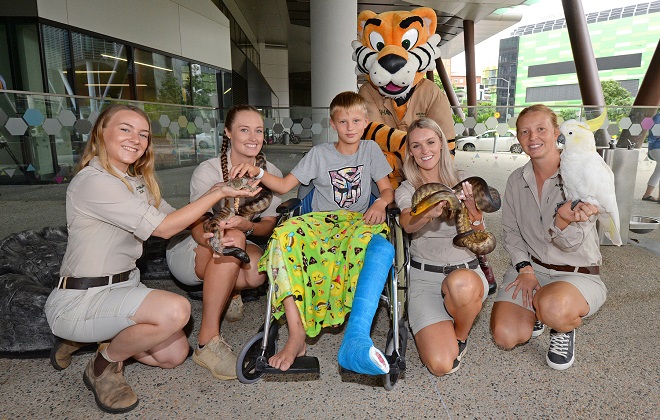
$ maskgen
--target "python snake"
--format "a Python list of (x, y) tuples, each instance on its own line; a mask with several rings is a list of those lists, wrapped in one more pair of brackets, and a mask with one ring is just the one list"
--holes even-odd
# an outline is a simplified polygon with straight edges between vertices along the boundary
[[(417, 216), (443, 201), (447, 202), (448, 217), (454, 217), (458, 233), (453, 239), (454, 245), (467, 248), (476, 255), (484, 255), (493, 251), (496, 245), (496, 238), (492, 233), (485, 231), (474, 231), (465, 204), (460, 201), (457, 196), (463, 189), (462, 182), (451, 188), (439, 183), (429, 183), (421, 186), (413, 193), (411, 216)], [(499, 192), (494, 188), (487, 185), (486, 181), (479, 177), (470, 177), (463, 181), (471, 184), (476, 206), (481, 212), (496, 212), (501, 206), (501, 198)]]
[[(273, 197), (272, 191), (261, 185), (262, 190), (258, 194), (253, 197), (247, 197), (241, 206), (239, 198), (233, 198), (233, 207), (229, 207), (229, 200), (225, 200), (226, 205), (216, 212), (212, 217), (205, 221), (203, 227), (204, 231), (213, 233), (213, 237), (209, 239), (209, 244), (215, 253), (221, 255), (232, 256), (244, 263), (250, 263), (250, 258), (246, 251), (238, 247), (224, 247), (222, 243), (222, 239), (224, 235), (224, 230), (219, 228), (220, 222), (228, 220), (235, 215), (239, 215), (250, 220), (254, 215), (258, 214), (267, 209), (271, 202)], [(246, 177), (231, 179), (226, 184), (237, 190), (245, 190), (254, 191), (250, 184), (254, 181), (254, 178)], [(259, 153), (256, 158), (255, 166), (265, 169), (266, 165), (266, 161), (263, 154)]]

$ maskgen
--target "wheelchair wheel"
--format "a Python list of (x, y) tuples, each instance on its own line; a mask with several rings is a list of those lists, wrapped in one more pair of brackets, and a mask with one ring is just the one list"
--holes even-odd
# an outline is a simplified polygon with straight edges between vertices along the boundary
[(251, 338), (243, 347), (237, 359), (237, 376), (240, 382), (246, 384), (251, 384), (256, 382), (262, 378), (265, 372), (257, 369), (257, 360), (262, 357), (266, 360), (276, 353), (277, 349), (277, 343), (276, 343), (278, 328), (277, 324), (272, 324), (270, 330), (269, 338), (266, 353), (262, 356), (261, 346), (264, 334), (263, 329)]
[[(405, 321), (401, 320), (399, 322), (399, 342), (400, 358), (405, 358), (406, 349), (408, 338), (408, 330)], [(389, 391), (393, 389), (402, 373), (401, 371), (394, 373), (388, 373), (383, 375), (383, 385), (385, 390)], [(390, 327), (386, 343), (385, 356), (391, 356), (394, 352), (393, 329)]]

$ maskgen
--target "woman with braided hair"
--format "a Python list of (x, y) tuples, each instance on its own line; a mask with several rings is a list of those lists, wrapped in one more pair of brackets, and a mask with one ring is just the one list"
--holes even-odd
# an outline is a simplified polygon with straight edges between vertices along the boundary
[[(203, 222), (227, 204), (223, 201), (218, 202), (207, 214), (192, 225), (190, 231), (173, 238), (168, 246), (167, 257), (168, 266), (177, 280), (188, 285), (203, 285), (202, 317), (197, 346), (193, 355), (194, 362), (210, 371), (217, 379), (228, 380), (236, 378), (236, 356), (220, 334), (220, 325), (222, 313), (227, 307), (226, 320), (239, 320), (242, 314), (242, 303), (239, 298), (232, 299), (232, 291), (258, 287), (266, 280), (266, 274), (258, 272), (257, 265), (263, 251), (247, 239), (251, 235), (266, 237), (270, 236), (276, 224), (276, 209), (282, 200), (274, 196), (268, 208), (256, 217), (236, 215), (221, 223), (220, 228), (224, 229), (224, 239), (225, 245), (232, 241), (234, 246), (245, 249), (250, 258), (251, 263), (244, 263), (232, 256), (214, 254), (204, 234)], [(221, 151), (219, 156), (202, 162), (193, 173), (190, 184), (191, 202), (212, 185), (229, 180), (229, 170), (235, 165), (246, 163), (257, 166), (272, 174), (282, 177), (282, 173), (273, 165), (266, 160), (262, 150), (264, 139), (263, 119), (257, 109), (248, 105), (238, 105), (231, 108), (227, 113)]]

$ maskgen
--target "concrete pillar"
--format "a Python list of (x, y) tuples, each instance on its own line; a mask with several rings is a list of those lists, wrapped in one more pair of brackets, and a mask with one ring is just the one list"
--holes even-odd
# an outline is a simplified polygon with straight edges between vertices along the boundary
[(337, 93), (348, 90), (357, 91), (357, 77), (355, 73), (355, 63), (352, 59), (352, 51), (351, 42), (357, 38), (357, 0), (311, 0), (310, 6), (311, 48), (311, 107), (328, 107), (331, 101)]
[(475, 52), (475, 44), (474, 21), (470, 20), (463, 20), (464, 32), (464, 41), (466, 65), (466, 81), (467, 103), (468, 107), (474, 107), (468, 109), (468, 114), (472, 116), (476, 117), (477, 96), (476, 93), (476, 75)]

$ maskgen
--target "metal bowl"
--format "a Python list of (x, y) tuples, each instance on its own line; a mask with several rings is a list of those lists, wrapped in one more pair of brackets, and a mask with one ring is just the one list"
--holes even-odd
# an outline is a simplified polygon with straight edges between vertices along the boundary
[(642, 216), (632, 216), (630, 223), (629, 230), (635, 233), (644, 234), (652, 232), (660, 227), (660, 220), (652, 217)]

